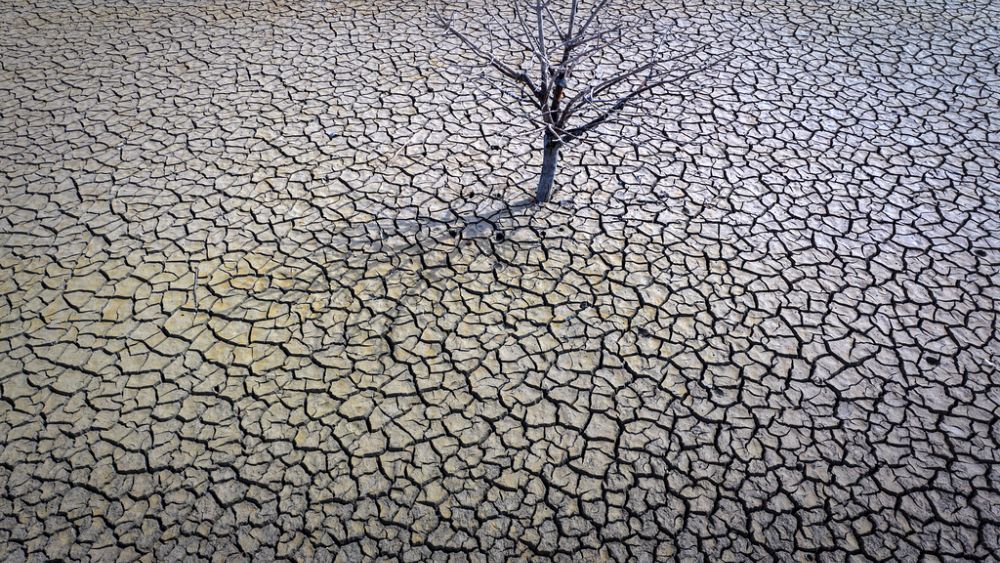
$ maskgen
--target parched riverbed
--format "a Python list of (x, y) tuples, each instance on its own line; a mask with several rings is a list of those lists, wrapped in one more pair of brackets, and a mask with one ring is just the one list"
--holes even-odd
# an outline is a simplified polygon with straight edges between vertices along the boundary
[(609, 129), (566, 152), (555, 203), (522, 207), (539, 167), (538, 138), (495, 107), (475, 102), (476, 85), (456, 80), (452, 46), (424, 25), (423, 3), (390, 0), (145, 2), (8, 0), (0, 8), (0, 560), (138, 560), (689, 561), (997, 560), (1000, 534), (1000, 7), (996, 2), (790, 0), (660, 3), (675, 22), (677, 49), (698, 41), (734, 56), (657, 100), (660, 119), (639, 131)]

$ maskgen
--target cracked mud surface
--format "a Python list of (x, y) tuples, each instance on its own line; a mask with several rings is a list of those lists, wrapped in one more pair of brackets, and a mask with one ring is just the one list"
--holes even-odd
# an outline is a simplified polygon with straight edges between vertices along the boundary
[(726, 2), (672, 7), (685, 36), (717, 40), (737, 55), (692, 93), (664, 96), (657, 130), (580, 146), (566, 153), (556, 204), (495, 212), (527, 195), (539, 161), (534, 138), (470, 99), (473, 88), (449, 81), (454, 53), (420, 31), (417, 2), (12, 2), (0, 10), (0, 560), (242, 560), (554, 560), (994, 560), (1000, 547), (1000, 169), (1000, 6), (993, 2)]

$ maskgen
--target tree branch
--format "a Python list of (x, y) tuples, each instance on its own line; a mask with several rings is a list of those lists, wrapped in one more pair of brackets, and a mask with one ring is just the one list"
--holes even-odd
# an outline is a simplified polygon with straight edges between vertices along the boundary
[(450, 21), (445, 19), (439, 15), (438, 23), (443, 27), (445, 31), (457, 39), (482, 59), (490, 66), (494, 68), (506, 77), (525, 86), (538, 98), (542, 98), (542, 90), (536, 86), (527, 74), (522, 71), (516, 71), (501, 61), (491, 52), (487, 52), (481, 49), (475, 42), (453, 26)]
[(647, 79), (642, 86), (621, 97), (608, 109), (593, 119), (583, 125), (568, 130), (565, 134), (568, 140), (575, 140), (603, 123), (626, 107), (632, 100), (649, 91), (668, 84), (673, 84), (696, 74), (710, 67), (718, 61), (713, 61), (691, 69), (678, 76), (673, 75), (657, 80)]

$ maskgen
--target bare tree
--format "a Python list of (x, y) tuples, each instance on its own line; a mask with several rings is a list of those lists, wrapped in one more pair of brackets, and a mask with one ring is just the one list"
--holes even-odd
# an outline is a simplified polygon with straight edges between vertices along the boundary
[[(535, 198), (538, 203), (548, 201), (551, 195), (561, 149), (602, 125), (621, 116), (624, 109), (637, 107), (644, 95), (678, 83), (714, 63), (690, 62), (701, 47), (679, 51), (671, 40), (670, 26), (648, 12), (641, 12), (635, 2), (612, 0), (497, 0), (490, 4), (480, 4), (475, 11), (438, 6), (433, 11), (434, 22), (459, 43), (479, 67), (488, 69), (492, 87), (506, 97), (505, 105), (521, 108), (519, 114), (543, 132), (543, 161)], [(638, 119), (650, 117), (654, 109), (648, 108)]]

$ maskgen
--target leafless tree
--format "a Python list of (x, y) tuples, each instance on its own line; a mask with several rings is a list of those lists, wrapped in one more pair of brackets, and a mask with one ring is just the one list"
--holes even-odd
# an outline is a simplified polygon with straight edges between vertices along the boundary
[(655, 94), (666, 86), (675, 85), (715, 63), (696, 56), (704, 48), (678, 49), (672, 40), (671, 26), (668, 21), (641, 10), (637, 3), (627, 0), (496, 0), (454, 8), (443, 1), (432, 10), (433, 21), (460, 45), (476, 66), (488, 70), (491, 86), (506, 97), (505, 105), (520, 108), (519, 114), (543, 132), (543, 160), (535, 197), (538, 203), (548, 201), (551, 195), (561, 149), (623, 114), (624, 109), (645, 105), (645, 112), (632, 118), (637, 119), (650, 118), (656, 109), (642, 103), (646, 94)]

